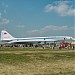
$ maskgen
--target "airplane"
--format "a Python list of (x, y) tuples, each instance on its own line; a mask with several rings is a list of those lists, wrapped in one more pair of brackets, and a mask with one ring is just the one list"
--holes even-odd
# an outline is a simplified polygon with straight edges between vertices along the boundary
[(15, 44), (24, 43), (28, 43), (41, 42), (53, 42), (60, 41), (63, 40), (61, 41), (68, 40), (72, 39), (72, 37), (68, 36), (56, 36), (42, 37), (36, 37), (22, 38), (16, 38), (10, 35), (6, 30), (2, 30), (1, 33), (1, 40), (2, 42), (6, 42), (10, 44)]

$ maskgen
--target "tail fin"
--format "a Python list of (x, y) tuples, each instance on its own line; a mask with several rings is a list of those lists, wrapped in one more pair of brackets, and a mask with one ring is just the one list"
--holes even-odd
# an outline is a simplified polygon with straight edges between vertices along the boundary
[(1, 40), (4, 41), (12, 40), (14, 37), (10, 35), (7, 31), (3, 30), (1, 32)]

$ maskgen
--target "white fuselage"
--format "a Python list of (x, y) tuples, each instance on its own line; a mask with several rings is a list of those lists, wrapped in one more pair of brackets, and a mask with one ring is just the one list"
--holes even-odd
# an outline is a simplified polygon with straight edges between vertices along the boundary
[(1, 41), (4, 41), (10, 43), (19, 43), (32, 42), (32, 43), (35, 42), (51, 42), (58, 41), (63, 40), (61, 41), (68, 39), (72, 39), (72, 37), (66, 36), (55, 36), (43, 37), (35, 37), (23, 38), (15, 38), (8, 33), (7, 31), (3, 30), (1, 32)]
[(46, 42), (44, 41), (48, 42), (53, 42), (58, 41), (62, 40), (60, 41), (64, 40), (71, 39), (71, 37), (65, 36), (51, 36), (49, 37), (36, 37), (24, 38), (15, 38), (11, 39), (9, 43), (14, 43), (27, 42)]

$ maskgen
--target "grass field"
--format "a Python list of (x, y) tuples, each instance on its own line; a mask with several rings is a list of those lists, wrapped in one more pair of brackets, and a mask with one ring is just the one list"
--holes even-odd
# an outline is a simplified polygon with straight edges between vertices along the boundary
[(63, 50), (63, 49), (61, 50), (57, 49), (53, 50), (49, 49), (35, 48), (0, 48), (0, 75), (75, 75), (75, 50)]

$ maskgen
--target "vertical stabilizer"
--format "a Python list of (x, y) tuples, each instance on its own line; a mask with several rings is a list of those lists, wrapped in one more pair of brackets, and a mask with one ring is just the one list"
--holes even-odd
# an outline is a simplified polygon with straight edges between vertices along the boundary
[(1, 40), (4, 41), (12, 40), (14, 37), (10, 35), (7, 31), (3, 30), (1, 32)]

